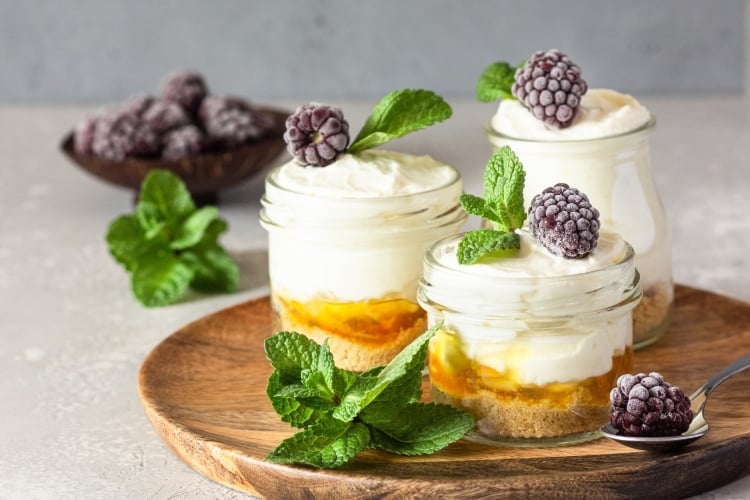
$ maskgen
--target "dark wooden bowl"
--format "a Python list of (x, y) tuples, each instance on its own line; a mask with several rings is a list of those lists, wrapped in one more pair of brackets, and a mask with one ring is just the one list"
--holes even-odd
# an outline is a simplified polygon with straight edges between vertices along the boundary
[(114, 161), (90, 155), (83, 155), (76, 153), (73, 147), (73, 132), (68, 133), (61, 144), (62, 151), (72, 162), (90, 174), (112, 184), (133, 189), (137, 194), (142, 182), (151, 169), (162, 169), (170, 171), (180, 177), (198, 205), (217, 204), (219, 191), (234, 186), (260, 172), (274, 160), (285, 147), (283, 136), (286, 118), (290, 113), (286, 111), (262, 107), (258, 110), (272, 115), (273, 127), (263, 138), (255, 142), (224, 152), (211, 153), (175, 161), (156, 159), (128, 158), (122, 161)]

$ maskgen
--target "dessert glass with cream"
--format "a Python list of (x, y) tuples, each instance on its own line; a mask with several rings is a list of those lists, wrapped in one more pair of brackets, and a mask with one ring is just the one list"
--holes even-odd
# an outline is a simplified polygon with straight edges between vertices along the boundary
[(379, 150), (370, 150), (355, 154), (343, 154), (324, 168), (302, 165), (293, 160), (271, 171), (267, 176), (260, 218), (269, 235), (269, 269), (274, 329), (295, 330), (322, 343), (326, 338), (338, 367), (359, 371), (385, 364), (426, 328), (426, 314), (417, 303), (416, 290), (424, 253), (431, 244), (448, 235), (457, 233), (467, 218), (458, 201), (462, 191), (462, 180), (459, 171), (430, 157)]
[(475, 415), (476, 429), (467, 437), (491, 444), (518, 446), (546, 446), (576, 443), (598, 437), (597, 428), (608, 419), (609, 393), (618, 376), (632, 370), (632, 311), (640, 299), (641, 291), (632, 247), (617, 234), (600, 232), (597, 247), (583, 259), (565, 259), (550, 253), (526, 229), (516, 230), (520, 237), (520, 250), (513, 256), (483, 260), (470, 265), (460, 265), (456, 256), (461, 235), (446, 238), (433, 245), (426, 253), (418, 293), (419, 303), (428, 311), (428, 324), (443, 324), (428, 346), (428, 365), (434, 400), (461, 408)]
[(649, 141), (655, 127), (655, 119), (648, 109), (631, 96), (607, 89), (589, 89), (581, 98), (577, 114), (571, 125), (565, 128), (548, 128), (517, 100), (503, 99), (486, 129), (490, 143), (496, 148), (509, 145), (522, 161), (526, 172), (525, 201), (529, 202), (534, 193), (553, 182), (563, 179), (587, 193), (592, 203), (599, 209), (602, 226), (620, 234), (635, 249), (635, 264), (641, 276), (643, 299), (634, 312), (634, 345), (636, 349), (656, 341), (667, 328), (673, 304), (673, 287), (670, 228), (651, 173)]

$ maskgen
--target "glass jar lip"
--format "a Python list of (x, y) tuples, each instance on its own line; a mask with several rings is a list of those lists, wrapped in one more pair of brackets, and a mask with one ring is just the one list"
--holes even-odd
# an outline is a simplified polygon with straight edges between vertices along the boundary
[(496, 130), (492, 126), (492, 118), (485, 122), (484, 129), (487, 136), (491, 138), (497, 138), (521, 143), (534, 144), (580, 144), (619, 139), (632, 136), (651, 131), (656, 127), (657, 122), (656, 117), (653, 113), (649, 112), (649, 119), (638, 127), (623, 132), (596, 137), (577, 139), (538, 139), (525, 137), (521, 137), (505, 134)]
[[(520, 283), (537, 282), (540, 280), (549, 281), (551, 286), (553, 281), (563, 281), (579, 279), (583, 277), (589, 278), (615, 272), (628, 267), (634, 264), (635, 256), (635, 252), (632, 246), (626, 241), (624, 241), (625, 251), (623, 256), (618, 262), (606, 267), (580, 273), (552, 276), (517, 276), (503, 277), (504, 281), (516, 282)], [(464, 275), (465, 273), (460, 269), (449, 267), (441, 263), (435, 256), (435, 252), (441, 247), (456, 242), (462, 238), (465, 233), (460, 233), (445, 237), (437, 241), (430, 246), (425, 254), (424, 259), (425, 263), (450, 275)], [(472, 279), (476, 279), (482, 281), (494, 281), (499, 278), (496, 276), (484, 276), (477, 274), (472, 274)]]
[(461, 173), (458, 169), (451, 165), (443, 164), (453, 172), (453, 176), (446, 182), (440, 185), (423, 190), (414, 192), (383, 196), (358, 197), (356, 196), (324, 196), (314, 195), (290, 189), (277, 183), (275, 179), (275, 174), (285, 165), (283, 164), (273, 168), (265, 177), (266, 195), (269, 187), (277, 190), (285, 196), (303, 199), (308, 199), (325, 200), (326, 202), (333, 203), (340, 201), (343, 203), (371, 203), (383, 200), (401, 200), (413, 197), (428, 196), (438, 191), (449, 189), (464, 181)]

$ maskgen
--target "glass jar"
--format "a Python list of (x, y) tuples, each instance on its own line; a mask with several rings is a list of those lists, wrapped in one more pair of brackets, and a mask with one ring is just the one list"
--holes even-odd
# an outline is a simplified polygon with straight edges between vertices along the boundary
[(613, 260), (585, 272), (562, 273), (559, 268), (549, 275), (527, 275), (508, 265), (529, 266), (528, 262), (498, 258), (481, 264), (459, 265), (455, 257), (460, 236), (452, 236), (438, 242), (426, 252), (418, 294), (418, 301), (428, 313), (428, 325), (443, 324), (428, 346), (428, 367), (434, 401), (449, 404), (472, 413), (477, 427), (466, 437), (490, 444), (514, 446), (552, 446), (585, 441), (599, 437), (598, 428), (608, 421), (609, 395), (619, 375), (632, 371), (632, 311), (641, 297), (638, 273), (635, 268), (632, 247), (617, 237)]
[(524, 195), (525, 206), (529, 206), (533, 197), (547, 187), (563, 181), (587, 194), (592, 204), (600, 211), (601, 227), (621, 234), (633, 247), (636, 255), (635, 262), (641, 276), (643, 299), (634, 312), (634, 346), (637, 350), (654, 342), (666, 331), (671, 315), (674, 292), (672, 265), (671, 231), (651, 173), (649, 141), (655, 127), (655, 120), (652, 114), (649, 121), (642, 126), (626, 133), (593, 139), (577, 140), (529, 140), (511, 137), (498, 133), (489, 123), (486, 129), (490, 143), (497, 149), (506, 145), (511, 147), (524, 165), (526, 176)]
[(458, 170), (448, 167), (452, 173), (444, 184), (436, 188), (410, 194), (364, 198), (314, 196), (286, 189), (277, 182), (278, 167), (267, 176), (260, 217), (262, 226), (269, 231), (269, 273), (274, 331), (293, 330), (306, 335), (321, 343), (327, 338), (337, 366), (356, 371), (363, 371), (375, 366), (385, 364), (426, 329), (426, 314), (416, 302), (416, 290), (424, 253), (432, 243), (448, 235), (457, 233), (467, 218), (458, 201), (462, 191), (462, 180)]

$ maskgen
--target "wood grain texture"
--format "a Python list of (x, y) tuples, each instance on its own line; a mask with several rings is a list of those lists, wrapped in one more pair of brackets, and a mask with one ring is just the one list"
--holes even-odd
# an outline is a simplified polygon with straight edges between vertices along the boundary
[[(679, 498), (711, 490), (750, 473), (750, 371), (741, 373), (717, 388), (705, 412), (713, 430), (707, 436), (679, 452), (663, 455), (636, 451), (602, 439), (585, 444), (547, 449), (496, 448), (460, 440), (437, 454), (423, 457), (400, 457), (377, 451), (367, 451), (341, 469), (324, 471), (266, 463), (263, 459), (280, 441), (296, 432), (275, 415), (264, 392), (270, 367), (263, 354), (263, 340), (271, 334), (269, 301), (264, 297), (223, 310), (187, 325), (154, 348), (141, 367), (138, 384), (143, 407), (159, 435), (181, 459), (200, 473), (224, 485), (265, 498), (402, 498), (406, 497), (503, 498), (543, 497), (548, 498), (629, 498), (642, 497)], [(659, 371), (689, 394), (709, 376), (750, 349), (750, 304), (691, 288), (677, 286), (674, 319), (665, 337), (635, 355), (635, 371)]]

